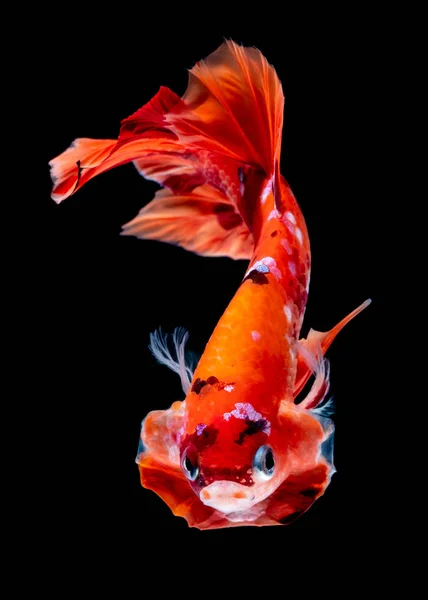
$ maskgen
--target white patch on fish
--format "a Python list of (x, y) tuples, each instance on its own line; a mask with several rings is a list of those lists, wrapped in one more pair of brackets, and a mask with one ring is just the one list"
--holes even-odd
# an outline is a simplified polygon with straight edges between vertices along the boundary
[(296, 224), (296, 220), (293, 214), (294, 213), (288, 212), (285, 213), (284, 217), (290, 221), (291, 223)]
[(238, 419), (249, 420), (253, 422), (264, 421), (261, 431), (269, 435), (271, 431), (271, 423), (267, 419), (263, 419), (263, 416), (255, 410), (253, 406), (249, 403), (235, 403), (235, 409), (229, 413), (224, 413), (223, 417), (228, 422), (231, 416), (232, 416)]
[(268, 273), (270, 272), (268, 266), (264, 264), (257, 264), (256, 269), (259, 272), (264, 273)]
[(291, 255), (293, 251), (289, 243), (286, 239), (281, 239), (280, 243), (284, 248), (289, 256), (290, 255)]
[(267, 221), (269, 221), (275, 218), (278, 219), (281, 217), (281, 213), (275, 208), (274, 208), (269, 215), (267, 219)]
[(261, 196), (260, 200), (262, 204), (264, 204), (268, 196), (271, 191), (272, 185), (272, 177), (267, 183), (261, 194)]
[(290, 233), (294, 235), (295, 233), (295, 226), (291, 221), (286, 218), (285, 219), (283, 216), (282, 221), (289, 231)]
[(199, 437), (201, 435), (203, 431), (207, 426), (206, 424), (201, 423), (196, 426), (196, 432)]
[(278, 282), (281, 278), (282, 280), (282, 275), (281, 271), (277, 268), (276, 263), (276, 261), (271, 257), (266, 257), (260, 260), (260, 262), (268, 267), (270, 271)]
[(284, 312), (289, 323), (292, 319), (292, 313), (291, 308), (287, 305), (285, 305), (284, 308)]

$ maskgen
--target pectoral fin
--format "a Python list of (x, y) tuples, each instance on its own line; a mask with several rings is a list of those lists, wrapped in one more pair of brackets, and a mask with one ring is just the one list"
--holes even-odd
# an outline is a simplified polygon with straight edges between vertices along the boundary
[(185, 402), (176, 402), (167, 410), (153, 411), (149, 413), (143, 422), (138, 454), (136, 459), (139, 469), (142, 486), (155, 492), (168, 506), (174, 515), (183, 517), (190, 527), (196, 527), (200, 529), (223, 527), (227, 522), (223, 516), (212, 508), (205, 506), (190, 486), (180, 467), (179, 446), (180, 430), (184, 423), (185, 411)]
[(297, 519), (301, 515), (323, 494), (329, 482), (329, 468), (327, 464), (321, 463), (315, 467), (300, 474), (289, 476), (277, 490), (273, 494), (266, 509), (266, 516), (273, 520), (278, 524), (286, 525)]

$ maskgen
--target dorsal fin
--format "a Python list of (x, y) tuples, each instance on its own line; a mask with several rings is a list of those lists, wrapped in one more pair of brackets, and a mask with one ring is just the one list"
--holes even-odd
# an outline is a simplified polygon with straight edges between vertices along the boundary
[(343, 319), (334, 327), (330, 330), (326, 332), (321, 332), (311, 329), (309, 332), (307, 339), (302, 338), (299, 342), (297, 367), (295, 380), (294, 393), (294, 399), (299, 394), (307, 382), (314, 370), (308, 363), (302, 353), (302, 348), (306, 349), (310, 352), (316, 352), (317, 347), (321, 348), (322, 355), (324, 355), (331, 344), (337, 335), (348, 323), (371, 303), (371, 299), (368, 299)]

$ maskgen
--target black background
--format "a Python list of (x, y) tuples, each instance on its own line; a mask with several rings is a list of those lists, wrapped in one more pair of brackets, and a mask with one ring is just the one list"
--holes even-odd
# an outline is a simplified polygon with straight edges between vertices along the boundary
[[(379, 347), (385, 299), (384, 278), (387, 194), (384, 186), (389, 107), (386, 98), (392, 59), (382, 24), (366, 15), (319, 12), (313, 16), (278, 18), (273, 14), (239, 15), (234, 24), (226, 18), (213, 19), (201, 10), (162, 22), (162, 9), (150, 16), (130, 11), (125, 18), (88, 22), (74, 15), (68, 25), (54, 26), (49, 35), (50, 50), (43, 63), (49, 74), (43, 90), (47, 119), (43, 126), (45, 184), (35, 212), (40, 219), (35, 245), (29, 253), (28, 295), (34, 330), (30, 344), (38, 365), (34, 372), (44, 397), (38, 411), (41, 422), (37, 500), (43, 507), (57, 544), (77, 540), (87, 548), (120, 548), (128, 540), (156, 540), (165, 535), (179, 536), (180, 544), (210, 541), (289, 540), (296, 533), (325, 539), (334, 532), (356, 532), (369, 521), (379, 523), (382, 453), (376, 413), (385, 358)], [(374, 303), (341, 333), (327, 354), (331, 362), (331, 391), (336, 400), (336, 473), (328, 490), (301, 519), (288, 527), (244, 528), (207, 532), (188, 529), (185, 520), (175, 517), (157, 496), (141, 487), (135, 460), (141, 421), (149, 410), (167, 408), (174, 400), (183, 399), (178, 376), (157, 364), (148, 349), (149, 333), (159, 326), (166, 332), (181, 324), (190, 331), (189, 349), (200, 353), (239, 284), (247, 263), (196, 256), (169, 245), (120, 237), (120, 228), (152, 198), (158, 186), (141, 178), (130, 164), (91, 180), (74, 196), (58, 206), (51, 200), (48, 161), (64, 150), (76, 137), (115, 138), (121, 121), (149, 100), (162, 84), (183, 95), (187, 84), (186, 69), (218, 47), (224, 37), (259, 48), (276, 69), (285, 93), (282, 172), (290, 184), (306, 218), (312, 249), (312, 276), (303, 334), (310, 328), (328, 330), (369, 296)]]

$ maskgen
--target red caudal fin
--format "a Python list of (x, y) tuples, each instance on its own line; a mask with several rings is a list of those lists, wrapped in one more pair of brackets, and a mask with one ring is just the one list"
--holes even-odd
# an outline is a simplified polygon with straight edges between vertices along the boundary
[[(325, 333), (310, 329), (307, 339), (300, 339), (298, 347), (298, 356), (297, 367), (294, 390), (294, 398), (298, 395), (305, 385), (312, 374), (316, 373), (315, 389), (311, 393), (307, 408), (312, 408), (321, 402), (328, 390), (328, 364), (326, 369), (323, 363), (322, 358), (337, 335), (350, 321), (367, 307), (372, 302), (368, 299), (343, 319), (334, 327)], [(311, 361), (310, 356), (314, 356), (314, 360)]]
[(274, 70), (257, 49), (241, 47), (232, 42), (227, 42), (190, 71), (188, 88), (182, 99), (164, 86), (150, 101), (121, 123), (118, 140), (78, 139), (64, 152), (50, 162), (53, 183), (52, 198), (59, 203), (74, 193), (93, 177), (122, 164), (133, 162), (142, 176), (155, 181), (165, 188), (138, 216), (125, 226), (124, 234), (173, 243), (203, 255), (250, 258), (253, 240), (238, 211), (242, 195), (241, 168), (254, 169), (267, 175), (274, 174), (275, 160), (279, 160), (282, 128), (283, 96), (280, 82)]
[(188, 88), (183, 98), (185, 108), (175, 107), (168, 118), (181, 139), (187, 143), (263, 169), (269, 175), (273, 173), (275, 158), (279, 159), (282, 133), (284, 98), (281, 85), (274, 69), (256, 48), (244, 48), (229, 40), (223, 44), (206, 59), (201, 61), (190, 71)]

